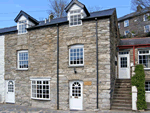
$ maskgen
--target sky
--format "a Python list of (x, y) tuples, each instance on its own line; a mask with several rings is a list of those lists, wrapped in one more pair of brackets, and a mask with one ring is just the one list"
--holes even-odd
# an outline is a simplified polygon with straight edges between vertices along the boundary
[[(33, 17), (38, 20), (42, 20), (43, 19), (48, 18), (48, 11), (50, 8), (49, 4), (49, 0), (0, 0), (0, 28), (3, 28), (12, 26), (16, 26), (16, 24), (14, 20), (21, 10), (25, 11), (27, 13)], [(134, 11), (132, 10), (131, 9), (131, 0), (77, 0), (84, 4), (87, 8), (87, 9), (93, 7), (98, 7), (102, 9), (100, 10), (103, 10), (111, 8), (116, 8), (117, 10), (117, 17), (121, 17)], [(72, 0), (68, 0), (69, 3)]]

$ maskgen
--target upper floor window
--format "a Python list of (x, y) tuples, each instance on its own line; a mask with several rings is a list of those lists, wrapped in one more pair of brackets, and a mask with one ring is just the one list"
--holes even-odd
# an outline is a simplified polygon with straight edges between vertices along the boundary
[(27, 32), (26, 27), (27, 29), (27, 21), (25, 20), (23, 21), (19, 21), (19, 29), (18, 33), (21, 34), (23, 34)]
[(70, 26), (74, 26), (81, 25), (82, 24), (81, 17), (81, 10), (80, 9), (78, 10), (74, 10), (70, 11), (70, 23), (69, 21), (70, 25)]
[(28, 69), (28, 50), (20, 50), (22, 51), (18, 51), (18, 69)]
[(145, 14), (143, 17), (143, 21), (148, 21), (148, 19), (149, 13)]
[(124, 31), (124, 35), (128, 35), (130, 32), (131, 31), (128, 30)]
[(139, 64), (143, 64), (145, 67), (146, 68), (150, 68), (150, 51), (148, 50), (141, 50), (138, 52), (139, 60)]
[(50, 79), (31, 79), (31, 98), (34, 99), (49, 100), (50, 100)]
[(118, 27), (120, 30), (120, 23), (118, 23)]
[(150, 31), (150, 25), (146, 25), (145, 27), (144, 25), (144, 32), (147, 33)]
[(84, 45), (73, 45), (75, 46), (71, 46), (69, 50), (69, 65), (72, 66), (83, 66), (84, 64)]
[(128, 27), (129, 25), (129, 20), (125, 20), (124, 23), (124, 27)]

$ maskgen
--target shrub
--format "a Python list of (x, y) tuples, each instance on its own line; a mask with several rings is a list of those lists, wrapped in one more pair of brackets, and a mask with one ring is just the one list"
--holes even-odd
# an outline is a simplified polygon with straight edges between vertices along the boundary
[(145, 98), (145, 75), (143, 65), (137, 65), (135, 68), (135, 74), (131, 79), (132, 86), (136, 86), (138, 91), (137, 96), (137, 108), (138, 110), (142, 110), (147, 108), (147, 106)]

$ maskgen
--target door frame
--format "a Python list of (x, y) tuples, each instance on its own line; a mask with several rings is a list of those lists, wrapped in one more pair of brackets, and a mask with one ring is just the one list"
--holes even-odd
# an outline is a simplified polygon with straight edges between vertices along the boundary
[[(119, 60), (120, 56), (127, 55), (128, 59), (127, 63), (129, 63), (128, 66), (129, 64), (129, 78), (126, 78), (127, 79), (131, 79), (131, 74), (130, 76), (131, 72), (130, 74), (131, 69), (130, 68), (131, 68), (130, 64), (130, 51), (129, 50), (125, 51), (119, 51), (118, 54), (118, 79), (122, 79), (123, 78), (119, 78), (120, 74), (120, 58)], [(120, 55), (119, 52), (128, 52), (128, 54), (124, 54)], [(124, 78), (124, 79), (125, 79), (125, 78)]]
[[(5, 80), (5, 103), (15, 103), (15, 80)], [(14, 102), (6, 102), (7, 94), (8, 87), (7, 82), (9, 81), (13, 81), (14, 83)]]
[[(81, 110), (82, 112), (83, 108), (83, 84), (83, 80), (70, 80), (69, 83), (69, 109), (72, 110), (76, 110), (80, 111)], [(79, 109), (71, 109), (70, 104), (71, 104), (70, 99), (70, 91), (72, 88), (70, 86), (71, 82), (76, 82), (74, 81), (78, 81), (82, 84), (81, 91), (81, 95), (82, 105), (81, 109), (82, 107), (82, 109), (78, 110)]]

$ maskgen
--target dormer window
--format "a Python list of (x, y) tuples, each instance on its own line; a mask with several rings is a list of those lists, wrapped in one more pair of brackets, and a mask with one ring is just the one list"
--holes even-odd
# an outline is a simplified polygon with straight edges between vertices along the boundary
[(79, 9), (80, 10), (76, 10), (70, 11), (70, 26), (77, 26), (82, 24), (81, 17), (81, 10)]
[(19, 21), (19, 28), (18, 33), (21, 34), (27, 33), (27, 29), (26, 31), (27, 25), (27, 21), (25, 20), (21, 21)]

